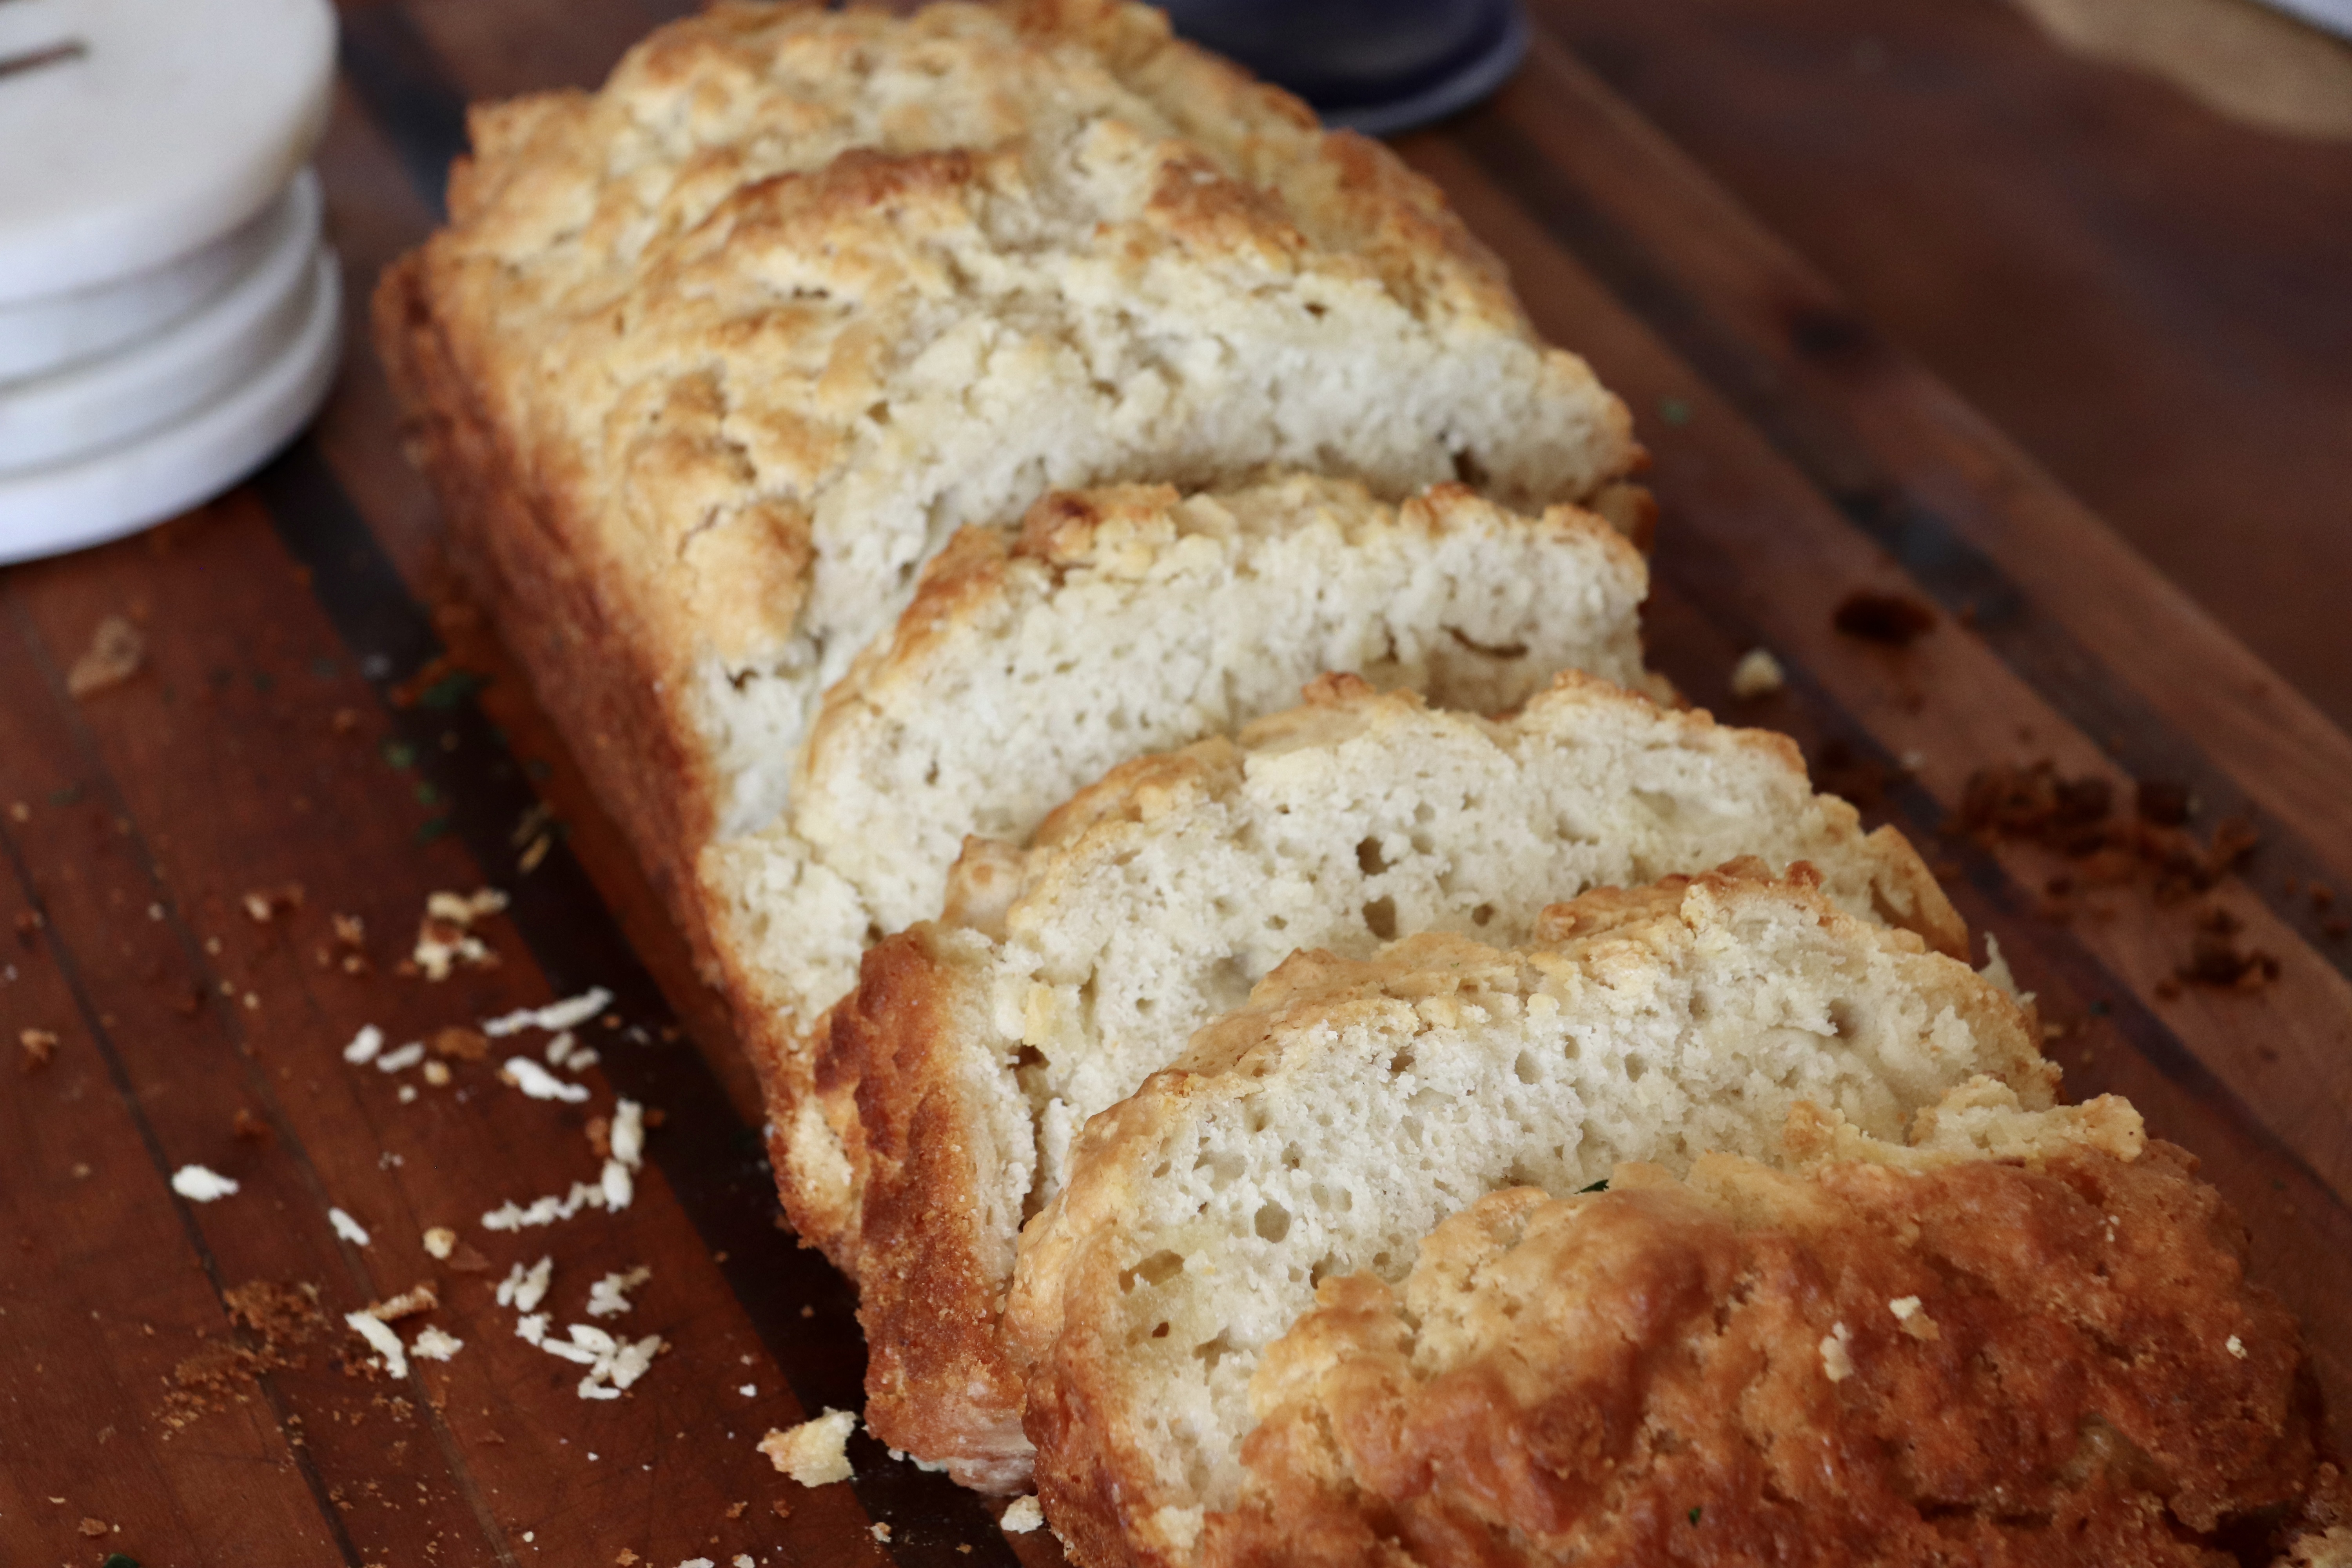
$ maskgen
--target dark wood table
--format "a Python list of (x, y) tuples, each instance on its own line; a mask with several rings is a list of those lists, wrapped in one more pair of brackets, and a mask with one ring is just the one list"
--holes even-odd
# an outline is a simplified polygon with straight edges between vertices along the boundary
[[(1049, 1536), (1003, 1536), (982, 1503), (857, 1439), (856, 1485), (803, 1491), (752, 1448), (763, 1431), (857, 1399), (862, 1359), (846, 1286), (777, 1226), (761, 1154), (758, 1104), (717, 1006), (509, 662), (437, 565), (436, 510), (401, 446), (357, 310), (377, 269), (429, 229), (467, 99), (594, 79), (661, 9), (629, 0), (392, 0), (346, 8), (345, 82), (321, 164), (355, 306), (343, 382), (317, 430), (235, 494), (137, 540), (0, 575), (0, 1054), (32, 1029), (57, 1041), (0, 1072), (0, 1562), (196, 1565), (714, 1563), (1049, 1563)], [(2160, 1132), (2189, 1145), (2253, 1226), (2256, 1270), (2305, 1318), (2329, 1395), (2352, 1403), (2352, 743), (1739, 207), (1552, 38), (1490, 106), (1402, 145), (1508, 262), (1543, 331), (1585, 353), (1636, 409), (1663, 508), (1650, 632), (1654, 660), (1701, 704), (1797, 734), (1822, 776), (1922, 843), (1973, 926), (1995, 935), (2042, 1006), (2073, 1093), (2126, 1092)], [(2258, 844), (2201, 891), (2110, 880), (2051, 835), (1951, 833), (1972, 775), (2045, 760), (2064, 778), (2110, 780), (2119, 821), (2138, 779), (2184, 786), (2200, 843), (2245, 829)], [(404, 1103), (395, 1079), (341, 1056), (365, 1024), (398, 1042), (601, 984), (615, 998), (581, 1035), (601, 1056), (585, 1105), (529, 1100), (493, 1077), (501, 1049)], [(650, 1266), (619, 1329), (669, 1346), (624, 1399), (583, 1402), (576, 1369), (516, 1339), (494, 1283), (548, 1253), (559, 1326), (604, 1272)], [(659, 1110), (634, 1205), (508, 1237), (481, 1230), (483, 1212), (594, 1177), (590, 1125), (620, 1094)], [(341, 1317), (430, 1279), (462, 1352), (395, 1382), (370, 1366)], [(499, 961), (435, 982), (400, 972), (429, 894), (491, 885), (513, 900), (479, 928)], [(1865, 589), (1934, 605), (1935, 628), (1900, 649), (1834, 630), (1837, 606)], [(129, 681), (75, 697), (68, 674), (109, 616), (141, 630), (145, 660)], [(1756, 646), (1789, 668), (1782, 694), (1734, 702), (1727, 672)], [(169, 1174), (190, 1163), (234, 1176), (241, 1191), (207, 1205), (175, 1199)], [(2184, 980), (2200, 938), (2252, 968), (2242, 985)], [(446, 1224), (478, 1251), (428, 1257), (422, 1232)], [(329, 1208), (355, 1216), (371, 1241), (339, 1238)]]

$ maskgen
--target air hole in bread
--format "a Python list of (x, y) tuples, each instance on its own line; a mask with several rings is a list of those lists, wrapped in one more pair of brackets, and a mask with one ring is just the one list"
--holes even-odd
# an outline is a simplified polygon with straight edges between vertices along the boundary
[(1399, 1049), (1391, 1055), (1388, 1063), (1388, 1072), (1391, 1078), (1399, 1077), (1412, 1070), (1416, 1059), (1413, 1052), (1409, 1047)]
[(1233, 1350), (1228, 1333), (1221, 1331), (1216, 1337), (1193, 1347), (1192, 1355), (1203, 1363), (1204, 1371), (1213, 1372), (1220, 1361)]
[(1453, 465), (1456, 480), (1475, 489), (1483, 489), (1489, 477), (1488, 470), (1474, 453), (1465, 448), (1453, 454)]
[(1357, 859), (1360, 870), (1367, 876), (1377, 876), (1389, 868), (1377, 838), (1368, 837), (1360, 842), (1356, 849)]
[(1383, 942), (1394, 940), (1398, 930), (1394, 900), (1384, 897), (1367, 903), (1362, 907), (1361, 914), (1367, 928), (1374, 937)]
[(1259, 1237), (1270, 1243), (1279, 1243), (1285, 1239), (1290, 1230), (1291, 1217), (1289, 1211), (1277, 1202), (1270, 1200), (1260, 1206), (1255, 1216), (1254, 1228)]
[(1490, 923), (1496, 913), (1495, 907), (1490, 903), (1482, 903), (1472, 911), (1471, 920), (1474, 926), (1482, 928)]
[(1175, 1251), (1161, 1249), (1139, 1261), (1132, 1268), (1121, 1272), (1120, 1279), (1122, 1291), (1132, 1291), (1138, 1279), (1154, 1287), (1162, 1286), (1183, 1270), (1184, 1258)]
[(1532, 1085), (1541, 1082), (1543, 1077), (1539, 1065), (1532, 1053), (1523, 1050), (1517, 1054), (1514, 1062), (1514, 1073), (1518, 1081), (1523, 1084)]
[(1826, 1009), (1832, 1037), (1842, 1038), (1852, 1038), (1858, 1031), (1858, 1021), (1850, 1004), (1843, 999), (1832, 1000)]

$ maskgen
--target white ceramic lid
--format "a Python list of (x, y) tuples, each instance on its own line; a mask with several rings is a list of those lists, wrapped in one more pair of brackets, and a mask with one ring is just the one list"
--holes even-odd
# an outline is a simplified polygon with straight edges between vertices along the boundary
[(266, 206), (307, 160), (324, 124), (333, 79), (335, 20), (327, 0), (7, 0), (0, 5), (0, 304), (70, 291), (152, 269), (220, 237)]
[(0, 564), (99, 543), (185, 510), (226, 489), (262, 463), (310, 419), (333, 381), (339, 342), (341, 293), (333, 253), (322, 251), (316, 259), (309, 315), (294, 340), (251, 380), (182, 421), (121, 447), (52, 467), (0, 478)]
[(112, 446), (174, 421), (204, 402), (244, 382), (268, 363), (295, 336), (306, 317), (319, 239), (320, 203), (316, 178), (306, 170), (284, 201), (272, 206), (268, 247), (255, 265), (218, 297), (163, 329), (111, 354), (36, 378), (0, 384), (0, 475), (52, 463)]

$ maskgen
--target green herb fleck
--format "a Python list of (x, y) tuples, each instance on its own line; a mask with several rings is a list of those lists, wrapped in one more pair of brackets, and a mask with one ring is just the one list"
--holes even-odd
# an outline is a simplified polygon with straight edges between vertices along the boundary
[(101, 1568), (141, 1568), (141, 1564), (134, 1559), (124, 1553), (115, 1552), (108, 1555), (102, 1562)]
[(414, 765), (416, 758), (415, 747), (406, 742), (395, 739), (387, 739), (382, 745), (382, 753), (387, 763), (395, 768), (404, 770)]
[(481, 676), (472, 671), (460, 669), (453, 671), (435, 682), (419, 695), (418, 703), (428, 710), (444, 710), (457, 708), (486, 683)]
[(1603, 1193), (1608, 1191), (1610, 1184), (1608, 1178), (1603, 1178), (1585, 1187), (1578, 1190), (1580, 1194), (1586, 1194)]
[(1691, 1524), (1695, 1526), (1700, 1522), (1704, 1508), (1697, 1506), (1689, 1509), (1687, 1517)]
[(415, 834), (415, 842), (420, 846), (429, 845), (446, 836), (452, 829), (451, 816), (447, 812), (429, 819), (419, 826)]
[(54, 806), (67, 806), (77, 803), (81, 798), (82, 787), (79, 783), (48, 792), (47, 802)]
[(421, 782), (415, 786), (415, 797), (419, 804), (429, 806), (440, 804), (441, 796), (436, 786), (429, 782)]
[(1678, 397), (1667, 396), (1661, 398), (1658, 405), (1659, 416), (1668, 426), (1680, 427), (1688, 424), (1692, 416), (1692, 408), (1686, 401)]

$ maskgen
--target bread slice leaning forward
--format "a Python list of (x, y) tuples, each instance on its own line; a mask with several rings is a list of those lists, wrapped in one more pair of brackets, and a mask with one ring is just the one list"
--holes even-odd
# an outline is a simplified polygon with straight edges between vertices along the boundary
[(2248, 1233), (2179, 1148), (2146, 1140), (2137, 1113), (2119, 1099), (2027, 1112), (2004, 1088), (1978, 1079), (1925, 1112), (1911, 1145), (1879, 1142), (1803, 1104), (1790, 1131), (1819, 1152), (1793, 1172), (1711, 1152), (1678, 1179), (1657, 1164), (1619, 1164), (1605, 1193), (1555, 1197), (1525, 1186), (1482, 1197), (1428, 1236), (1401, 1288), (1370, 1272), (1324, 1280), (1311, 1310), (1267, 1351), (1255, 1374), (1239, 1500), (1207, 1518), (1199, 1556), (1205, 1568), (1402, 1568), (1463, 1562), (1465, 1542), (1490, 1568), (1605, 1563), (2069, 1562), (2115, 1568), (2172, 1568), (2273, 1558), (2320, 1540), (2330, 1510), (2351, 1500), (2326, 1468), (2324, 1419), (2302, 1390), (2313, 1373), (2291, 1313), (2247, 1277)]
[(1906, 932), (1864, 924), (1822, 899), (1809, 872), (1775, 881), (1753, 863), (1631, 892), (1605, 889), (1553, 910), (1526, 946), (1507, 952), (1444, 933), (1413, 938), (1367, 962), (1301, 953), (1268, 980), (1250, 1006), (1202, 1031), (1182, 1059), (1086, 1129), (1063, 1191), (1023, 1237), (1005, 1341), (1028, 1379), (1027, 1422), (1047, 1517), (1088, 1568), (1192, 1562), (1206, 1516), (1241, 1500), (1251, 1381), (1265, 1351), (1313, 1302), (1318, 1281), (1363, 1271), (1393, 1285), (1412, 1269), (1420, 1239), (1447, 1215), (1507, 1186), (1570, 1195), (1632, 1160), (1684, 1171), (1705, 1151), (1769, 1161), (1798, 1102), (1830, 1108), (1867, 1136), (1898, 1140), (1913, 1114), (1978, 1074), (2000, 1080), (2030, 1110), (2048, 1107), (2056, 1071), (2039, 1057), (2033, 1023), (2009, 994)]
[[(767, 1087), (771, 1121), (786, 1129), (809, 1107), (809, 1029), (856, 981), (858, 958), (872, 941), (940, 912), (950, 867), (970, 834), (1024, 844), (1047, 814), (1122, 761), (1197, 741), (1297, 703), (1299, 688), (1328, 670), (1424, 693), (1436, 706), (1491, 713), (1518, 707), (1565, 668), (1630, 684), (1643, 680), (1638, 625), (1647, 566), (1625, 537), (1594, 515), (1564, 505), (1523, 517), (1447, 483), (1391, 506), (1352, 481), (1295, 474), (1230, 490), (1183, 495), (1168, 486), (1127, 486), (1049, 494), (1017, 530), (967, 528), (926, 569), (913, 605), (826, 696), (779, 823), (706, 850), (700, 865), (706, 910), (744, 1039)], [(790, 1172), (791, 1152), (823, 1142), (779, 1139), (785, 1190), (803, 1235), (823, 1243), (841, 1227), (796, 1199), (823, 1186)]]
[(1966, 940), (1958, 920), (1909, 846), (1889, 829), (1864, 836), (1850, 805), (1812, 794), (1794, 746), (1782, 737), (1719, 727), (1703, 713), (1674, 713), (1601, 680), (1569, 674), (1504, 721), (1429, 710), (1413, 696), (1324, 681), (1308, 704), (1222, 738), (1127, 764), (1054, 814), (1025, 853), (976, 841), (957, 868), (951, 921), (910, 928), (868, 953), (856, 994), (837, 1009), (816, 1063), (816, 1105), (795, 1124), (788, 1172), (806, 1184), (795, 1209), (840, 1215), (834, 1250), (857, 1275), (869, 1347), (867, 1421), (892, 1446), (949, 1465), (967, 1485), (1016, 1487), (1028, 1471), (1019, 1389), (994, 1333), (1020, 1226), (1059, 1189), (1076, 1130), (1173, 1058), (1194, 1030), (1247, 999), (1250, 986), (1299, 947), (1364, 956), (1396, 936), (1446, 930), (1511, 946), (1528, 939), (1545, 905), (1598, 885), (1633, 885), (1756, 854), (1776, 870), (1810, 861), (1832, 903), (1864, 918), (1906, 924), (1955, 952)]

